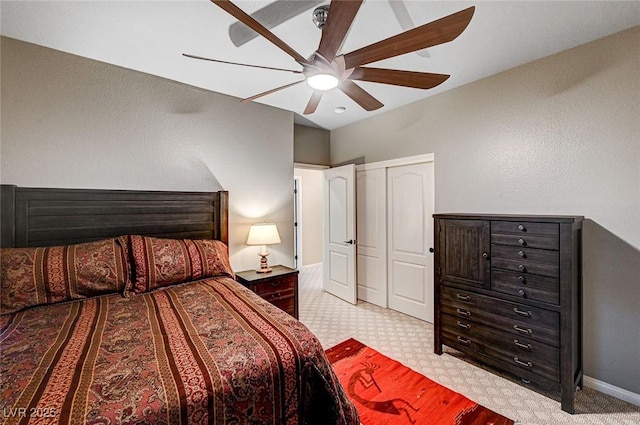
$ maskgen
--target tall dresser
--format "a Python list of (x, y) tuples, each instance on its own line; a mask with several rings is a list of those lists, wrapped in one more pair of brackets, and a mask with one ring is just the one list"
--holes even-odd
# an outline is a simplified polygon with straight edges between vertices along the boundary
[(582, 350), (582, 316), (581, 233), (583, 216), (541, 216), (434, 214), (435, 260), (435, 353), (442, 354), (444, 344), (517, 379), (523, 385), (545, 393), (551, 393), (560, 397), (562, 410), (573, 414), (575, 389), (582, 386), (583, 371)]

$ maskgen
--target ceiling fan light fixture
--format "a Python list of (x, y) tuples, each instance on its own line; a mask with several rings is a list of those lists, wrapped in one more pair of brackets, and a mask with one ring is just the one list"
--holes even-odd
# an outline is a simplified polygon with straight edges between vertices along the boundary
[(320, 73), (308, 77), (307, 82), (309, 86), (316, 90), (325, 91), (330, 90), (337, 87), (339, 83), (338, 78), (333, 75), (326, 73)]

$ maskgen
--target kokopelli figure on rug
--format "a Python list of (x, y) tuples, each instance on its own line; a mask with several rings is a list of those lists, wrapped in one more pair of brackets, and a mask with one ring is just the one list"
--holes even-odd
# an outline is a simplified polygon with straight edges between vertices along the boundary
[(402, 399), (396, 398), (388, 400), (382, 401), (367, 400), (356, 394), (356, 383), (360, 383), (365, 388), (375, 387), (379, 393), (383, 392), (377, 383), (373, 375), (380, 366), (377, 364), (367, 362), (361, 364), (365, 367), (357, 371), (350, 377), (348, 385), (348, 392), (352, 399), (360, 403), (366, 407), (381, 412), (396, 415), (400, 415), (404, 413), (411, 424), (415, 424), (416, 420), (411, 417), (411, 412), (417, 412), (419, 409), (414, 408), (410, 403)]

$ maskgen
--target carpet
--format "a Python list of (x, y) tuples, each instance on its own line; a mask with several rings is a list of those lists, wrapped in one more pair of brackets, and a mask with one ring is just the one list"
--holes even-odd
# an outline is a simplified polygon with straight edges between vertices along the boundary
[(350, 399), (355, 403), (363, 425), (401, 425), (406, 424), (429, 425), (513, 425), (514, 421), (488, 409), (416, 372), (394, 360), (353, 339), (349, 339), (325, 351)]

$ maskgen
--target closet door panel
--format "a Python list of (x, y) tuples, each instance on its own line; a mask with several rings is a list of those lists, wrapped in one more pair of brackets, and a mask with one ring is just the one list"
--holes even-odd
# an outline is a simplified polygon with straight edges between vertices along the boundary
[(385, 169), (362, 170), (356, 173), (357, 253), (357, 271), (358, 299), (387, 308), (386, 236), (386, 174)]
[(388, 307), (433, 323), (434, 306), (433, 301), (433, 256), (428, 252), (433, 238), (433, 222), (431, 218), (434, 212), (433, 177), (433, 162), (387, 168), (387, 190), (388, 210), (387, 214), (388, 248)]

